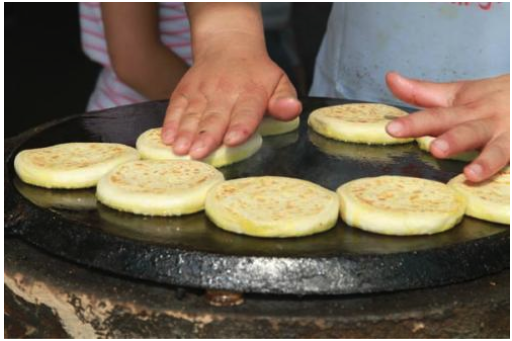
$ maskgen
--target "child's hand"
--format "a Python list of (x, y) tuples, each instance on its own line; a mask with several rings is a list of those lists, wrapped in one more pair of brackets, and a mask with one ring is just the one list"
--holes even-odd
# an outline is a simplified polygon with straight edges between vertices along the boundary
[(205, 157), (222, 143), (231, 146), (243, 143), (253, 134), (266, 110), (270, 115), (283, 120), (291, 120), (301, 112), (301, 105), (297, 98), (296, 91), (286, 75), (268, 56), (265, 43), (261, 16), (258, 3), (187, 3), (187, 11), (191, 24), (194, 64), (181, 80), (172, 95), (163, 125), (162, 136), (164, 143), (173, 144), (174, 152), (181, 155), (187, 154), (197, 159)]
[(506, 165), (510, 158), (510, 74), (487, 79), (449, 83), (433, 83), (405, 78), (393, 72), (387, 74), (386, 79), (388, 86), (395, 96), (404, 101), (413, 105), (427, 108), (414, 114), (392, 121), (387, 127), (387, 132), (396, 137), (417, 137), (426, 135), (439, 136), (431, 145), (431, 151), (435, 157), (444, 158), (465, 151), (473, 149), (482, 149), (480, 155), (469, 165), (465, 167), (464, 173), (470, 181), (479, 182), (490, 177)]
[(248, 50), (227, 53), (223, 51), (212, 51), (202, 60), (198, 60), (183, 77), (172, 95), (163, 128), (163, 141), (168, 144), (172, 143), (174, 152), (178, 154), (189, 154), (194, 158), (203, 158), (223, 143), (232, 146), (245, 142), (256, 130), (264, 114), (268, 110), (269, 114), (279, 119), (286, 120), (292, 119), (300, 113), (301, 107), (294, 88), (285, 74), (265, 53), (258, 53)]

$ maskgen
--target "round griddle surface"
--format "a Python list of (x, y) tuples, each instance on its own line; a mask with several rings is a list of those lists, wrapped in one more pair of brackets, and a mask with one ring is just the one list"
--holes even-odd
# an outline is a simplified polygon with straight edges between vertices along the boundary
[[(115, 211), (96, 202), (93, 189), (72, 191), (43, 189), (25, 184), (16, 177), (12, 164), (14, 156), (20, 150), (76, 141), (114, 142), (134, 145), (137, 137), (146, 130), (160, 125), (166, 109), (166, 102), (149, 102), (142, 104), (75, 116), (30, 131), (7, 143), (5, 166), (6, 231), (41, 247), (52, 253), (83, 264), (120, 274), (168, 284), (249, 292), (303, 294), (332, 294), (378, 292), (440, 285), (474, 278), (509, 267), (509, 227), (465, 217), (459, 225), (447, 232), (431, 236), (403, 237), (382, 236), (350, 228), (340, 220), (335, 228), (324, 233), (308, 237), (289, 239), (264, 239), (232, 234), (217, 228), (202, 213), (176, 218), (151, 218)], [(308, 131), (306, 121), (310, 112), (319, 107), (348, 102), (339, 100), (305, 99), (301, 125), (298, 131), (280, 136), (265, 138), (263, 148), (250, 159), (221, 169), (227, 178), (267, 175), (289, 176), (311, 181), (333, 190), (345, 182), (362, 177), (394, 174), (426, 178), (445, 182), (460, 173), (464, 164), (456, 161), (436, 160), (413, 144), (394, 146), (369, 146), (337, 142)]]

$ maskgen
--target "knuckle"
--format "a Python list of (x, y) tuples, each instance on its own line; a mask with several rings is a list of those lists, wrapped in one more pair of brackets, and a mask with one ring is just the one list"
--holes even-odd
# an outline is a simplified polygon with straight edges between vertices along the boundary
[(470, 111), (477, 112), (481, 112), (484, 110), (484, 106), (478, 101), (473, 101), (464, 105), (465, 110)]
[(188, 140), (192, 138), (194, 134), (193, 135), (192, 131), (185, 129), (180, 129), (176, 138), (176, 140), (180, 139), (184, 139)]
[(218, 111), (207, 111), (204, 115), (203, 123), (205, 121), (215, 121), (224, 116), (224, 114)]
[(206, 104), (207, 100), (207, 98), (201, 93), (195, 93), (193, 97), (187, 99), (189, 107), (197, 108), (198, 107), (202, 107)]
[(476, 134), (480, 135), (478, 129), (475, 129), (475, 127), (471, 125), (461, 125), (454, 129), (453, 129), (447, 133), (447, 134), (451, 140), (457, 141), (461, 141), (466, 139), (470, 139), (475, 138)]
[(204, 132), (205, 133), (201, 134), (201, 138), (204, 142), (205, 144), (210, 145), (217, 145), (221, 141), (221, 137), (208, 131), (204, 131)]
[(251, 135), (253, 131), (253, 129), (252, 129), (246, 125), (238, 124), (234, 124), (231, 128), (230, 130), (234, 131), (235, 130), (241, 134), (242, 136), (247, 137)]
[(195, 111), (188, 111), (185, 115), (184, 119), (187, 121), (198, 121), (200, 119), (201, 115), (199, 112)]
[(182, 112), (183, 107), (176, 104), (170, 104), (167, 111), (167, 114), (173, 116), (177, 115)]
[(171, 99), (166, 111), (167, 115), (176, 115), (182, 112), (183, 110), (186, 106), (186, 101), (175, 100)]
[(497, 160), (502, 160), (506, 159), (510, 157), (509, 152), (510, 147), (507, 147), (500, 143), (496, 143), (494, 146), (494, 151), (496, 154)]
[(242, 107), (237, 108), (233, 115), (234, 119), (243, 120), (245, 120), (244, 121), (249, 119), (253, 116), (255, 115), (255, 111), (253, 108), (246, 106)]
[(433, 122), (444, 121), (446, 118), (445, 112), (439, 108), (437, 108), (425, 112), (423, 116), (425, 122)]
[(413, 115), (410, 115), (408, 116), (396, 119), (395, 121), (399, 123), (403, 126), (405, 130), (409, 132), (413, 130), (414, 130), (417, 125), (417, 123), (415, 122), (421, 121), (421, 117)]
[(204, 114), (201, 120), (200, 124), (201, 130), (209, 131), (210, 129), (209, 128), (224, 124), (224, 122), (227, 122), (227, 117), (218, 113), (214, 112), (209, 112), (205, 114)]
[(167, 121), (166, 121), (163, 126), (164, 129), (176, 129), (179, 125), (179, 121), (175, 119), (171, 119)]
[(209, 94), (213, 93), (215, 90), (215, 83), (209, 82), (203, 82), (199, 84), (197, 88), (197, 96), (203, 98), (203, 99), (207, 99)]
[(242, 87), (243, 92), (247, 94), (246, 96), (249, 98), (253, 98), (255, 100), (259, 100), (263, 99), (268, 98), (268, 94), (267, 91), (264, 86), (252, 82), (244, 85)]
[(184, 92), (180, 90), (176, 90), (171, 94), (170, 98), (171, 102), (180, 102), (185, 101), (189, 98), (188, 97), (185, 92)]
[(483, 168), (487, 172), (492, 172), (503, 164), (504, 164), (508, 161), (510, 157), (508, 152), (507, 152), (505, 147), (498, 145), (494, 145), (489, 148), (485, 150), (480, 154), (478, 162)]

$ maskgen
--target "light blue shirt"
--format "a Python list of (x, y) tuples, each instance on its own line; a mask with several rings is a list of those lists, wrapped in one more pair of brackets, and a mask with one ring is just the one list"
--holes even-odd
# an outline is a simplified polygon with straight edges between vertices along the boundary
[(510, 73), (510, 3), (334, 3), (327, 29), (316, 61), (314, 82), (309, 95), (313, 96), (345, 98), (400, 104), (392, 95), (385, 85), (385, 73), (394, 70), (408, 77), (441, 82), (490, 77)]

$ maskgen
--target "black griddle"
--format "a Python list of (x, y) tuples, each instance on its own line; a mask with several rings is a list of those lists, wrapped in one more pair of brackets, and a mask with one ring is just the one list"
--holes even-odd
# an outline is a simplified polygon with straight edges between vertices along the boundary
[[(217, 228), (202, 213), (176, 218), (152, 218), (118, 212), (95, 202), (94, 189), (71, 191), (41, 189), (25, 184), (18, 179), (13, 168), (13, 157), (21, 150), (74, 141), (114, 142), (134, 145), (137, 137), (147, 129), (160, 126), (168, 102), (148, 102), (141, 104), (73, 116), (35, 128), (5, 142), (5, 184), (5, 236), (21, 238), (53, 254), (84, 265), (135, 278), (179, 286), (261, 293), (290, 294), (345, 294), (378, 292), (437, 286), (472, 279), (509, 268), (509, 226), (494, 224), (467, 217), (451, 231), (431, 236), (397, 237), (372, 234), (349, 227), (340, 220), (333, 230), (309, 237), (286, 239), (264, 239), (233, 234)], [(363, 177), (385, 175), (402, 175), (420, 177), (445, 182), (461, 172), (464, 164), (458, 161), (436, 160), (412, 143), (398, 146), (372, 146), (343, 143), (327, 139), (308, 130), (306, 122), (310, 112), (318, 107), (355, 102), (306, 97), (299, 131), (279, 136), (265, 138), (262, 149), (250, 159), (220, 169), (228, 179), (251, 176), (270, 175), (288, 176), (312, 181), (332, 190), (348, 181)]]

